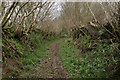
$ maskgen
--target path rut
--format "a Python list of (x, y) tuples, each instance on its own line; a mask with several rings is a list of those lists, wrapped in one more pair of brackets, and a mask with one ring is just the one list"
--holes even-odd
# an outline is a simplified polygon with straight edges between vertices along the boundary
[(62, 40), (62, 41), (55, 43), (49, 46), (51, 47), (49, 48), (52, 54), (51, 55), (51, 66), (53, 73), (53, 78), (69, 78), (69, 75), (66, 70), (65, 70), (62, 62), (59, 55), (59, 50), (60, 44), (64, 42), (64, 40)]

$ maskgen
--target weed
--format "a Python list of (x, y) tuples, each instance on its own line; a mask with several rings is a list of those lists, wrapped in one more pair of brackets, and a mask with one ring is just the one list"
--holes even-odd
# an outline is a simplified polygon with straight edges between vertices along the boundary
[(19, 75), (23, 78), (25, 78), (25, 75)]
[(28, 71), (32, 69), (34, 67), (32, 65), (28, 65), (23, 68), (23, 69), (28, 72)]
[[(99, 42), (94, 41), (96, 42), (93, 44), (96, 44), (96, 49), (92, 49), (91, 51), (87, 50), (86, 50), (84, 54), (82, 54), (82, 50), (79, 50), (75, 48), (73, 44), (74, 44), (74, 41), (73, 40), (69, 41), (66, 41), (61, 45), (60, 50), (60, 55), (63, 62), (66, 70), (72, 74), (72, 77), (79, 78), (106, 78), (111, 75), (112, 75), (114, 70), (112, 69), (114, 68), (110, 66), (116, 65), (117, 65), (117, 64), (119, 60), (119, 58), (114, 56), (115, 55), (119, 54), (119, 50), (117, 50), (118, 45), (117, 43), (109, 45), (110, 44), (104, 44), (99, 41)], [(83, 40), (81, 43), (82, 48), (80, 49), (87, 48), (89, 44), (89, 39), (91, 38), (86, 39), (88, 40)], [(110, 71), (108, 74), (107, 71)], [(106, 68), (109, 67), (109, 69)], [(78, 54), (80, 53), (81, 55)]]

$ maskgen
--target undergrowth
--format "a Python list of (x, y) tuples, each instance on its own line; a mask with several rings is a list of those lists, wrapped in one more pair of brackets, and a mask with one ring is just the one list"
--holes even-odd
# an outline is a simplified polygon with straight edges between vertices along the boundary
[(72, 77), (77, 78), (106, 78), (111, 77), (116, 70), (116, 68), (118, 65), (118, 64), (120, 57), (119, 58), (120, 52), (118, 48), (117, 50), (118, 44), (118, 43), (111, 44), (107, 44), (108, 41), (106, 40), (95, 40), (94, 42), (95, 48), (93, 49), (88, 49), (89, 46), (87, 45), (91, 45), (89, 36), (87, 39), (85, 38), (84, 37), (82, 41), (81, 42), (81, 48), (79, 49), (77, 49), (75, 45), (74, 46), (75, 41), (71, 39), (66, 39), (66, 40), (61, 46), (60, 51), (60, 55), (62, 60), (64, 64), (65, 69), (70, 73), (71, 73)]
[[(38, 66), (37, 64), (41, 63), (43, 58), (45, 57), (50, 44), (59, 40), (60, 39), (54, 36), (51, 37), (49, 36), (45, 38), (41, 34), (37, 33), (33, 33), (29, 35), (29, 38), (26, 38), (25, 41), (21, 39), (20, 41), (16, 39), (13, 39), (13, 40), (15, 44), (19, 49), (20, 51), (21, 49), (22, 56), (20, 56), (16, 57), (17, 56), (12, 55), (8, 58), (10, 58), (15, 60), (15, 57), (17, 61), (20, 67), (22, 67), (21, 69), (19, 68), (12, 68), (13, 66), (6, 63), (6, 62), (4, 63), (10, 66), (9, 68), (13, 70), (12, 75), (10, 74), (12, 73), (7, 73), (3, 71), (3, 77), (7, 77), (12, 78), (21, 77), (23, 78), (30, 77), (28, 78), (37, 77), (37, 75), (35, 76), (35, 74), (33, 75), (32, 73), (31, 75), (31, 70), (38, 70)], [(18, 57), (19, 59), (18, 61), (17, 59)], [(10, 76), (5, 75), (7, 74)], [(19, 70), (19, 75), (18, 73)], [(42, 66), (44, 66), (43, 64)]]

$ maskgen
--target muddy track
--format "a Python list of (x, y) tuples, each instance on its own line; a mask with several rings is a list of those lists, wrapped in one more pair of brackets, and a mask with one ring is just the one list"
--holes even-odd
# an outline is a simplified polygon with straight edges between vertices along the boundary
[(51, 55), (51, 66), (53, 73), (53, 78), (69, 78), (69, 76), (65, 69), (64, 68), (64, 67), (59, 55), (59, 50), (60, 44), (64, 42), (64, 40), (61, 41), (57, 43), (53, 43), (55, 44), (50, 45), (50, 50), (52, 54)]

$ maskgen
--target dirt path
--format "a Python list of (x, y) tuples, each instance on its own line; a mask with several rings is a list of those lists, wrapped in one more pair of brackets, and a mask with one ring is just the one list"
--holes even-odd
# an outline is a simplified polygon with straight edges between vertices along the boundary
[[(8, 70), (9, 74), (7, 74), (3, 77), (6, 78), (6, 75), (8, 79), (9, 76), (15, 75), (18, 77), (19, 78), (21, 78), (22, 75), (22, 77), (24, 76), (26, 78), (37, 78), (35, 77), (40, 78), (69, 78), (69, 75), (64, 68), (63, 64), (60, 58), (59, 53), (60, 44), (64, 42), (64, 40), (61, 41), (60, 41), (56, 43), (54, 43), (49, 46), (48, 46), (47, 50), (48, 49), (46, 53), (46, 56), (43, 58), (40, 57), (40, 58), (37, 63), (36, 66), (31, 66), (34, 67), (30, 70), (26, 72), (27, 71), (23, 70), (24, 69), (20, 67), (18, 63), (15, 59), (8, 59), (8, 62), (7, 63), (12, 66), (16, 68), (16, 69), (20, 70), (20, 74), (18, 75), (15, 74), (19, 73), (18, 72), (16, 73), (12, 73), (10, 72), (14, 72), (13, 71), (12, 67), (10, 68), (6, 67), (4, 68), (4, 72), (8, 73), (7, 72)], [(25, 64), (24, 66), (26, 66)]]
[(63, 64), (60, 58), (59, 54), (59, 50), (60, 44), (64, 42), (64, 40), (61, 41), (57, 43), (51, 44), (49, 50), (50, 50), (52, 54), (51, 55), (51, 66), (53, 73), (53, 78), (69, 78), (69, 76), (65, 69), (64, 70)]

